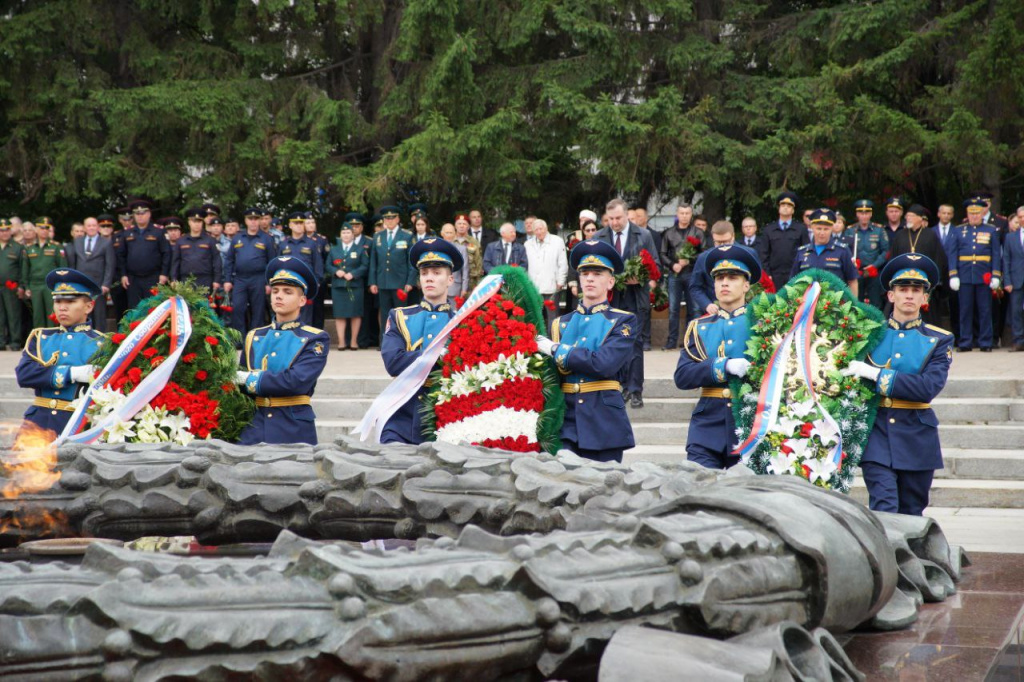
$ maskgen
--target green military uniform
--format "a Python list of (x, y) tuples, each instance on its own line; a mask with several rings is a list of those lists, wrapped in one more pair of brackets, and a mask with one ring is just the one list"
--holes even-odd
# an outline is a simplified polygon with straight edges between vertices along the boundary
[(472, 291), (483, 277), (484, 273), (483, 268), (483, 250), (478, 241), (472, 237), (456, 237), (454, 241), (464, 245), (467, 252), (469, 283), (468, 290)]
[(21, 271), (21, 282), (23, 287), (31, 292), (30, 299), (32, 310), (33, 327), (37, 328), (52, 326), (48, 317), (53, 313), (53, 301), (45, 283), (47, 274), (54, 270), (68, 267), (62, 244), (48, 240), (44, 243), (38, 243), (25, 248)]
[[(859, 273), (858, 290), (861, 300), (880, 309), (883, 307), (882, 288), (879, 277), (879, 272), (885, 264), (890, 246), (887, 231), (882, 225), (870, 221), (867, 227), (862, 229), (858, 222), (847, 228), (843, 234), (843, 240), (853, 254)], [(858, 213), (871, 211), (874, 205), (871, 201), (864, 199), (855, 202), (855, 209)]]
[[(21, 343), (21, 307), (17, 292), (21, 278), (21, 271), (24, 247), (11, 239), (4, 245), (0, 243), (0, 348), (5, 346), (11, 350), (19, 350)], [(10, 232), (11, 224), (4, 218), (0, 223), (0, 231)]]

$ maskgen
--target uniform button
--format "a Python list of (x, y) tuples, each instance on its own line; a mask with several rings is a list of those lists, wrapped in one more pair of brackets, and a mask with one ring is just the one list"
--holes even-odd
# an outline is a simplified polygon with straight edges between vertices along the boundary
[(901, 333), (897, 336), (899, 336), (899, 338), (904, 338), (904, 333)]
[(730, 326), (734, 323), (731, 321), (730, 321), (726, 323), (728, 324), (726, 325)]
[(895, 356), (896, 358), (900, 358), (901, 356), (901, 354), (900, 353), (896, 353)]
[(582, 337), (581, 341), (585, 342), (586, 341), (586, 337)]
[(584, 401), (583, 399), (579, 399), (578, 402), (578, 403), (582, 404)]
[(280, 332), (275, 332), (275, 337), (280, 337)]
[(585, 317), (584, 320), (584, 322), (588, 322), (590, 318), (589, 317)]
[(57, 413), (57, 411), (56, 410), (52, 410), (51, 413), (52, 415), (56, 415)]
[(69, 340), (73, 339), (73, 335), (68, 333), (67, 338)]
[(727, 344), (731, 344), (732, 342), (732, 340), (727, 340)]
[(431, 317), (431, 319), (436, 319), (436, 315), (432, 314)]
[(701, 325), (701, 329), (706, 331), (707, 325)]
[(890, 424), (894, 424), (896, 420), (894, 418), (890, 418), (889, 421)]
[(271, 357), (276, 357), (276, 352), (272, 352), (271, 355)]
[(432, 335), (430, 334), (428, 334), (427, 337), (428, 339), (432, 339)]
[(67, 357), (68, 355), (68, 353), (67, 352), (63, 352), (62, 355), (63, 357)]

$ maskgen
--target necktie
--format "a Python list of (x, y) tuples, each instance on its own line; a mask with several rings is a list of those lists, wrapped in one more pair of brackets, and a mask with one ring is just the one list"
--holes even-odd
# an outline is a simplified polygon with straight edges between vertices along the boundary
[(94, 241), (94, 237), (90, 237), (87, 241), (86, 248), (86, 255), (91, 255), (93, 248)]
[(394, 232), (389, 230), (388, 233), (387, 244), (388, 248), (390, 248), (392, 244)]
[(751, 246), (753, 245), (753, 241), (751, 238), (747, 238), (746, 243), (747, 246)]
[(789, 224), (788, 222), (782, 222), (784, 223), (780, 223), (780, 229), (784, 231), (785, 230), (788, 228)]
[(504, 259), (503, 263), (508, 265), (510, 258), (510, 245), (506, 243), (504, 247)]
[(475, 231), (473, 234), (475, 241), (476, 239), (479, 243), (481, 240), (481, 234), (479, 231)]
[(621, 239), (621, 232), (615, 234), (615, 247), (620, 256), (623, 254)]

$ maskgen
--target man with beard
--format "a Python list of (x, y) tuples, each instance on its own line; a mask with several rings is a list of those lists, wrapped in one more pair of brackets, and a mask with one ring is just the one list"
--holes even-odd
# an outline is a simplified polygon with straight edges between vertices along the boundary
[[(928, 213), (924, 207), (918, 204), (913, 204), (905, 211), (905, 228), (896, 232), (892, 237), (890, 248), (890, 257), (913, 253), (925, 255), (938, 266), (940, 273), (948, 273), (948, 263), (945, 251), (939, 237), (934, 230), (926, 229), (925, 217)], [(925, 323), (934, 324), (944, 315), (944, 310), (939, 308), (945, 304), (945, 296), (941, 300), (937, 295), (948, 282), (947, 277), (942, 276), (930, 290), (929, 303), (922, 305), (921, 316)], [(885, 308), (891, 311), (891, 304)]]

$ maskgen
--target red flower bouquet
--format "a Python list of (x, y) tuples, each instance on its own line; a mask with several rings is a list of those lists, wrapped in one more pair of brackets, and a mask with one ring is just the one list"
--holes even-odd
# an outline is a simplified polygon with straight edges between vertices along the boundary
[(676, 258), (681, 260), (684, 259), (693, 262), (702, 250), (703, 244), (702, 239), (692, 235), (686, 238), (680, 247), (676, 250)]
[(623, 273), (617, 276), (615, 288), (620, 290), (624, 289), (628, 281), (634, 280), (644, 286), (649, 281), (658, 281), (662, 277), (656, 261), (648, 250), (642, 249), (639, 254), (625, 261)]

